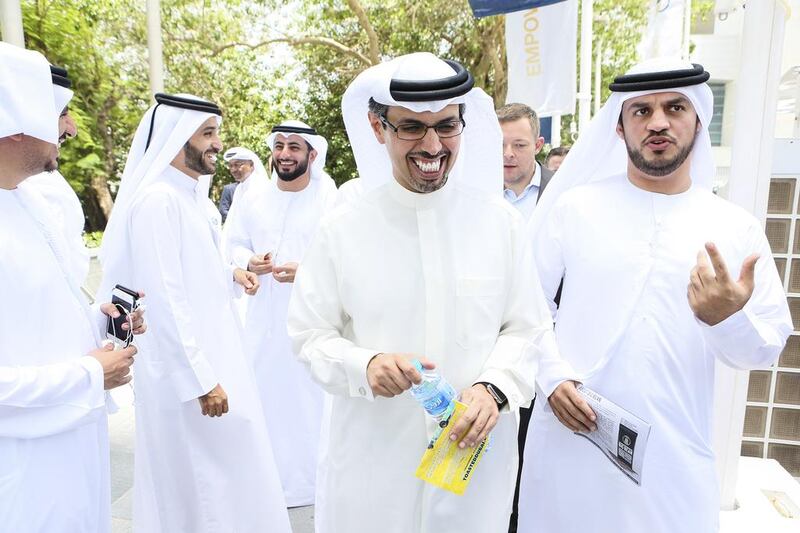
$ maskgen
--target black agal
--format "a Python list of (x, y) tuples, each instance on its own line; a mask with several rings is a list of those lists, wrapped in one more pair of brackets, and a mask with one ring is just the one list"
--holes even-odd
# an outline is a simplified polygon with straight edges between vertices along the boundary
[(151, 116), (151, 120), (145, 150), (149, 148), (154, 127), (154, 120), (158, 107), (162, 105), (178, 108), (214, 114), (222, 117), (222, 112), (218, 105), (209, 101), (160, 93), (156, 93), (154, 97), (157, 103)]
[(445, 100), (461, 96), (469, 92), (474, 87), (474, 78), (460, 63), (450, 60), (443, 60), (454, 69), (455, 75), (435, 80), (407, 80), (393, 79), (390, 83), (390, 94), (395, 101), (402, 102), (411, 102)]
[(665, 89), (683, 87), (704, 83), (710, 78), (710, 74), (704, 70), (703, 66), (698, 64), (693, 64), (693, 68), (689, 69), (675, 70), (647, 73), (625, 75), (616, 77), (613, 83), (609, 84), (609, 89), (614, 92), (627, 92)]

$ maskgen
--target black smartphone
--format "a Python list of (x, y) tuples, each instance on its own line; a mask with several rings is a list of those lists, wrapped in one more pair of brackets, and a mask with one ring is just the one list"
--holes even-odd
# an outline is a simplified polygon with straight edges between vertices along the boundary
[(133, 339), (132, 327), (126, 330), (122, 328), (123, 324), (127, 323), (131, 326), (129, 315), (135, 310), (138, 305), (138, 293), (120, 285), (116, 285), (112, 292), (112, 298), (111, 303), (115, 305), (120, 313), (120, 316), (116, 318), (108, 317), (107, 328), (107, 338), (124, 347), (127, 347)]

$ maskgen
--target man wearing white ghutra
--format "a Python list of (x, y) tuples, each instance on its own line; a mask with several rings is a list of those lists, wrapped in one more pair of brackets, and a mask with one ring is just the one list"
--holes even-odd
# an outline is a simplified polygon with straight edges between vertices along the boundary
[[(534, 270), (521, 216), (503, 200), (502, 135), (490, 96), (473, 87), (473, 78), (460, 64), (418, 52), (369, 68), (357, 77), (343, 96), (343, 115), (364, 188), (363, 196), (343, 205), (323, 220), (299, 268), (290, 305), (288, 325), (298, 356), (318, 383), (333, 396), (323, 440), (325, 453), (318, 480), (316, 518), (319, 533), (405, 533), (416, 531), (498, 532), (507, 529), (517, 469), (517, 430), (514, 411), (531, 401), (539, 349), (552, 337), (552, 327)], [(405, 391), (422, 378), (410, 363), (413, 358), (440, 372), (454, 386), (469, 409), (452, 428), (461, 447), (475, 446), (491, 433), (492, 451), (484, 456), (464, 495), (458, 496), (415, 479), (414, 473), (436, 425)]]
[(236, 265), (258, 275), (262, 286), (257, 294), (247, 299), (244, 340), (245, 350), (254, 369), (287, 505), (291, 507), (313, 504), (323, 403), (323, 393), (294, 356), (286, 327), (286, 315), (297, 269), (321, 219), (336, 201), (336, 185), (324, 169), (328, 141), (306, 124), (292, 119), (274, 127), (267, 141), (272, 151), (273, 177), (266, 185), (241, 198), (234, 219), (226, 227), (227, 248)]
[[(0, 251), (0, 293), (3, 303), (0, 310), (0, 528), (4, 531), (81, 531), (106, 532), (111, 530), (109, 448), (105, 391), (128, 383), (136, 347), (114, 350), (111, 344), (102, 348), (106, 314), (119, 314), (111, 303), (89, 308), (72, 268), (70, 243), (65, 239), (46, 199), (33, 187), (26, 187), (24, 180), (37, 173), (57, 169), (58, 139), (67, 129), (58, 119), (67, 101), (52, 85), (49, 65), (41, 54), (0, 42)], [(141, 309), (122, 327), (137, 335), (145, 332)]]
[[(762, 227), (752, 215), (711, 193), (714, 168), (708, 131), (714, 100), (703, 66), (661, 58), (638, 65), (611, 85), (612, 95), (582, 134), (551, 182), (530, 222), (537, 269), (553, 313), (555, 295), (563, 276), (563, 286), (556, 324), (557, 351), (545, 354), (536, 381), (541, 394), (534, 407), (525, 450), (519, 504), (519, 531), (525, 533), (591, 530), (597, 533), (704, 533), (718, 530), (719, 502), (711, 434), (715, 360), (740, 369), (768, 368), (778, 357), (793, 326), (783, 289)], [(639, 485), (631, 481), (589, 441), (572, 433), (596, 431), (596, 415), (575, 389), (578, 381), (651, 425)]]

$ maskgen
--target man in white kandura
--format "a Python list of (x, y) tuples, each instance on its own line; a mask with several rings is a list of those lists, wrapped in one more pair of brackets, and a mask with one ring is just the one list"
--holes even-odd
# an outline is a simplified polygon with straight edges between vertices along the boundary
[[(522, 218), (502, 199), (502, 137), (490, 96), (473, 87), (473, 78), (459, 63), (443, 61), (426, 52), (404, 56), (365, 70), (350, 86), (343, 97), (343, 115), (365, 191), (360, 199), (343, 205), (323, 220), (299, 268), (290, 305), (288, 324), (298, 355), (316, 381), (334, 397), (322, 444), (326, 454), (318, 485), (316, 521), (319, 533), (405, 533), (416, 531), (500, 532), (508, 527), (517, 463), (516, 408), (531, 401), (540, 343), (552, 338), (551, 321), (537, 281)], [(435, 367), (454, 386), (469, 409), (452, 428), (461, 446), (474, 446), (491, 432), (492, 444), (464, 495), (458, 496), (422, 482), (413, 476), (434, 429), (434, 423), (406, 390), (421, 377), (409, 361), (418, 357), (428, 369)]]
[[(68, 246), (67, 252), (68, 266), (78, 284), (82, 286), (88, 274), (90, 263), (89, 254), (83, 239), (85, 221), (84, 214), (79, 198), (70, 185), (57, 169), (50, 172), (43, 172), (26, 179), (23, 186), (32, 187), (46, 199), (51, 208), (51, 213), (58, 228), (61, 228)], [(77, 126), (69, 111), (69, 104), (73, 96), (70, 80), (65, 69), (51, 65), (50, 68), (56, 102), (56, 111), (60, 113), (59, 120), (60, 135), (58, 141), (59, 147), (68, 139), (77, 135)]]
[[(557, 352), (541, 362), (537, 383), (544, 401), (536, 402), (526, 445), (519, 505), (521, 533), (590, 530), (597, 533), (690, 533), (717, 531), (720, 504), (711, 435), (715, 360), (740, 369), (767, 368), (776, 360), (792, 327), (784, 292), (760, 222), (742, 209), (715, 196), (710, 189), (714, 171), (708, 129), (714, 102), (703, 67), (679, 61), (653, 60), (637, 66), (611, 84), (612, 95), (577, 142), (542, 198), (530, 226), (537, 266), (544, 291), (551, 304), (563, 275), (563, 288), (556, 323)], [(572, 432), (595, 431), (596, 415), (575, 390), (578, 381), (652, 425), (642, 468), (641, 486), (631, 481), (590, 442)]]
[(101, 295), (116, 283), (141, 287), (147, 292), (152, 335), (140, 344), (141, 359), (136, 367), (136, 455), (133, 530), (144, 533), (235, 531), (289, 532), (289, 521), (253, 375), (243, 352), (240, 326), (233, 308), (234, 280), (252, 294), (258, 287), (257, 275), (227, 266), (220, 251), (219, 213), (208, 197), (208, 176), (214, 173), (217, 154), (222, 150), (218, 134), (222, 113), (215, 104), (189, 96), (156, 94), (157, 104), (147, 111), (135, 134), (112, 215), (104, 238), (101, 258), (105, 267)]
[[(113, 351), (113, 345), (103, 348), (100, 324), (105, 327), (105, 313), (117, 314), (113, 304), (100, 305), (100, 312), (89, 309), (70, 270), (67, 257), (69, 247), (52, 216), (46, 200), (31, 187), (19, 187), (28, 176), (57, 168), (57, 143), (64, 130), (59, 128), (60, 101), (54, 95), (48, 62), (39, 54), (0, 42), (0, 251), (0, 294), (4, 300), (0, 310), (0, 522), (2, 531), (26, 532), (73, 531), (109, 532), (111, 528), (108, 432), (104, 391), (129, 382), (129, 369), (136, 351), (134, 347)], [(145, 328), (139, 311), (133, 319), (134, 334), (143, 333)]]
[(261, 287), (257, 294), (248, 298), (244, 335), (245, 351), (253, 365), (287, 505), (291, 507), (313, 504), (323, 398), (323, 390), (311, 380), (307, 372), (294, 356), (286, 327), (286, 316), (296, 271), (322, 216), (336, 200), (336, 185), (324, 170), (328, 142), (305, 123), (294, 121), (287, 121), (273, 128), (267, 142), (271, 146), (274, 178), (268, 185), (240, 199), (244, 203), (235, 206), (237, 218), (226, 227), (227, 246), (236, 265), (259, 275)]

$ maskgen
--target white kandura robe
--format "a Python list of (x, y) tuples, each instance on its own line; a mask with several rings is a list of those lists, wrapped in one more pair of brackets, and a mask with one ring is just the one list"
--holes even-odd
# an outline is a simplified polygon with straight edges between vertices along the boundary
[(19, 187), (32, 187), (44, 197), (51, 209), (50, 213), (57, 228), (60, 228), (66, 242), (68, 250), (66, 254), (70, 271), (79, 285), (84, 283), (88, 274), (90, 266), (89, 252), (83, 239), (85, 223), (84, 213), (78, 196), (64, 177), (57, 171), (45, 172), (27, 178)]
[[(633, 186), (624, 175), (570, 190), (561, 197), (535, 240), (535, 256), (545, 294), (552, 301), (564, 272), (564, 285), (556, 322), (556, 337), (562, 360), (551, 358), (541, 361), (537, 383), (544, 392), (543, 401), (536, 402), (527, 440), (521, 486), (519, 531), (525, 533), (590, 530), (595, 533), (712, 533), (718, 529), (719, 500), (712, 441), (712, 419), (715, 358), (740, 369), (767, 368), (776, 360), (793, 325), (766, 237), (754, 216), (697, 186), (677, 195), (654, 194)], [(652, 424), (640, 487), (627, 478), (589, 441), (572, 433), (557, 420), (545, 399), (563, 379), (584, 375), (609, 353), (608, 361), (583, 383)], [(724, 257), (731, 275), (737, 280), (742, 262), (750, 253), (761, 253), (756, 269), (755, 291), (743, 310), (711, 328), (695, 319), (687, 299), (687, 285), (698, 254), (708, 240), (714, 242)]]
[[(431, 194), (411, 193), (393, 180), (351, 204), (342, 206), (324, 219), (299, 268), (290, 305), (288, 325), (298, 356), (314, 377), (333, 396), (330, 415), (322, 438), (326, 460), (319, 483), (315, 522), (319, 533), (430, 533), (448, 531), (487, 533), (507, 530), (517, 470), (517, 426), (514, 411), (532, 399), (540, 341), (552, 341), (551, 321), (535, 275), (521, 217), (500, 198), (460, 189), (454, 182)], [(434, 427), (422, 408), (408, 393), (392, 398), (373, 398), (366, 376), (367, 363), (378, 352), (421, 353), (435, 362), (440, 373), (460, 392), (479, 381), (493, 382), (510, 400), (491, 435), (492, 443), (464, 495), (458, 496), (415, 479), (415, 472)]]
[[(171, 166), (133, 202), (130, 217), (130, 254), (134, 285), (147, 293), (148, 334), (138, 339), (139, 353), (135, 365), (135, 379), (137, 436), (134, 493), (134, 530), (141, 533), (268, 532), (291, 531), (254, 378), (242, 350), (240, 325), (235, 316), (232, 301), (232, 272), (224, 263), (218, 247), (218, 212), (212, 225), (213, 203), (194, 192), (199, 183)], [(203, 416), (198, 398), (219, 383), (228, 395), (230, 411), (219, 419)]]
[[(294, 356), (286, 325), (286, 315), (294, 283), (278, 283), (270, 273), (259, 277), (261, 287), (254, 297), (245, 296), (247, 304), (244, 338), (245, 352), (253, 366), (287, 505), (291, 507), (314, 504), (315, 476), (323, 403), (323, 391), (311, 378), (301, 363)], [(297, 192), (281, 191), (274, 182), (241, 198), (246, 202), (238, 207), (237, 218), (227, 229), (228, 246), (237, 266), (246, 269), (249, 259), (255, 254), (263, 255), (272, 251), (274, 264), (279, 265), (289, 262), (301, 262), (322, 216), (332, 205), (336, 197), (334, 181), (312, 179), (303, 190)]]
[[(110, 490), (108, 437), (102, 365), (86, 354), (97, 347), (97, 317), (90, 314), (70, 287), (59, 264), (66, 245), (56, 234), (44, 200), (33, 191), (20, 189), (0, 191), (0, 294), (3, 304), (0, 308), (0, 531), (38, 533), (90, 533), (110, 531)], [(50, 239), (58, 252), (54, 252), (37, 219), (51, 230)]]

